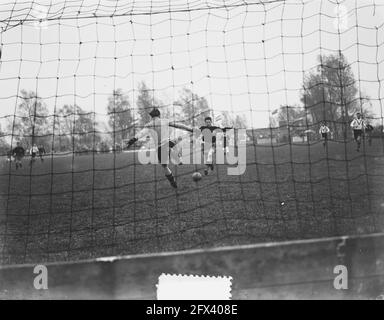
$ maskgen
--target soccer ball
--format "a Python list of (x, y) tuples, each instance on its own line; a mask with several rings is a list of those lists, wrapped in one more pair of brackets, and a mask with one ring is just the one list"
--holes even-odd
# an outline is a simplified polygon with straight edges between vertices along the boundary
[(197, 182), (202, 179), (202, 175), (198, 172), (194, 172), (192, 176), (193, 180), (196, 182)]

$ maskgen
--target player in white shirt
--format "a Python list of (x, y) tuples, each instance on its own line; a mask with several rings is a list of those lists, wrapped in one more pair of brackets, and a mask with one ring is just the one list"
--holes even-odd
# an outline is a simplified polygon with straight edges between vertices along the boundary
[(319, 134), (320, 134), (323, 141), (323, 144), (324, 148), (326, 147), (328, 139), (328, 135), (330, 132), (330, 130), (328, 126), (327, 126), (325, 121), (323, 122), (322, 122), (319, 130)]
[(351, 123), (351, 128), (353, 129), (354, 139), (356, 141), (357, 145), (357, 150), (359, 153), (360, 149), (362, 136), (365, 128), (365, 123), (361, 115), (361, 113), (357, 113), (356, 116), (356, 117)]
[(35, 161), (36, 157), (39, 152), (39, 149), (37, 145), (35, 144), (34, 143), (30, 151), (31, 155), (30, 165), (31, 167), (34, 161)]
[[(166, 127), (171, 127), (193, 132), (193, 129), (187, 126), (170, 121), (166, 119), (160, 119), (160, 110), (157, 108), (152, 108), (154, 109), (149, 113), (152, 118), (144, 127), (134, 138), (130, 139), (128, 143), (128, 147), (135, 143), (138, 140), (145, 136), (149, 135), (156, 144), (157, 150), (157, 154), (159, 162), (162, 166), (166, 177), (170, 183), (172, 187), (177, 188), (177, 184), (172, 172), (168, 166), (169, 158), (169, 154), (176, 144), (176, 142), (171, 140), (169, 136), (164, 136), (163, 132)], [(168, 159), (162, 159), (162, 150), (168, 145), (169, 150)]]

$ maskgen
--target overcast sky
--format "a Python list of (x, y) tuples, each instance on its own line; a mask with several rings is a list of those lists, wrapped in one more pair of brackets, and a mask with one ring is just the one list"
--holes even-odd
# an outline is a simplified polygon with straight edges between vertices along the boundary
[[(300, 93), (304, 74), (316, 67), (318, 54), (335, 54), (340, 48), (351, 64), (360, 90), (373, 98), (374, 111), (378, 117), (382, 116), (379, 99), (384, 97), (384, 87), (382, 83), (380, 98), (378, 77), (383, 80), (384, 74), (384, 0), (345, 0), (338, 6), (337, 1), (323, 0), (298, 0), (273, 2), (267, 5), (254, 4), (216, 9), (202, 10), (205, 1), (190, 1), (191, 8), (200, 10), (182, 11), (187, 8), (186, 2), (175, 1), (172, 8), (177, 12), (146, 15), (150, 10), (150, 1), (135, 1), (136, 11), (134, 16), (124, 15), (124, 5), (132, 5), (132, 1), (120, 0), (116, 13), (122, 16), (95, 18), (88, 17), (97, 4), (106, 4), (96, 11), (96, 15), (111, 13), (111, 0), (66, 1), (70, 11), (62, 16), (67, 18), (51, 20), (40, 25), (32, 20), (1, 33), (2, 54), (0, 70), (0, 117), (14, 114), (16, 102), (16, 96), (21, 89), (37, 91), (44, 100), (51, 112), (65, 104), (77, 104), (87, 111), (96, 111), (102, 120), (106, 112), (107, 98), (113, 89), (122, 88), (129, 96), (131, 105), (135, 106), (138, 83), (143, 79), (154, 91), (156, 96), (169, 106), (177, 99), (181, 88), (187, 87), (207, 99), (211, 108), (216, 111), (227, 111), (246, 116), (250, 127), (268, 127), (270, 112), (282, 105), (300, 104)], [(0, 26), (6, 27), (12, 7), (20, 18), (31, 6), (30, 2), (20, 1), (13, 7), (13, 0), (0, 6)], [(167, 1), (152, 1), (152, 12), (163, 9)], [(82, 2), (84, 13), (77, 19), (69, 19)], [(337, 25), (336, 12), (347, 13), (341, 23)], [(40, 7), (34, 7), (29, 17), (38, 16)], [(54, 17), (51, 13), (56, 6), (48, 7), (48, 17)], [(226, 1), (226, 4), (237, 4), (241, 1)], [(211, 1), (212, 4), (222, 4), (222, 1)], [(40, 0), (40, 4), (53, 2)], [(57, 7), (63, 1), (56, 1)]]

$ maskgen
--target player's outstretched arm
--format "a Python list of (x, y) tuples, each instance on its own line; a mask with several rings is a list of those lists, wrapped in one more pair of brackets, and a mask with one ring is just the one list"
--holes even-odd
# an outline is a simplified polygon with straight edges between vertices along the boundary
[(134, 137), (132, 138), (128, 141), (128, 145), (127, 146), (128, 148), (132, 145), (137, 141), (138, 141), (138, 138)]
[(189, 126), (179, 123), (174, 122), (170, 122), (169, 125), (171, 127), (172, 127), (183, 130), (190, 132), (193, 132), (193, 128)]
[(132, 145), (137, 141), (147, 135), (148, 135), (148, 128), (150, 127), (150, 123), (147, 123), (135, 136), (128, 141), (128, 145), (127, 146), (128, 148)]

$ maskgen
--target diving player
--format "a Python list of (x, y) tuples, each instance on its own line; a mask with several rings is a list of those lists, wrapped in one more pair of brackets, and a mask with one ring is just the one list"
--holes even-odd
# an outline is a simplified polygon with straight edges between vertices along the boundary
[(162, 136), (162, 128), (167, 127), (167, 126), (184, 130), (191, 132), (194, 131), (190, 127), (170, 121), (166, 119), (160, 119), (160, 110), (156, 107), (149, 113), (152, 118), (144, 127), (134, 138), (130, 139), (128, 143), (128, 147), (129, 147), (141, 138), (148, 135), (152, 136), (153, 141), (157, 144), (157, 155), (159, 162), (163, 168), (165, 176), (168, 180), (173, 188), (177, 188), (177, 184), (174, 176), (168, 165), (169, 159), (162, 159), (162, 151), (168, 147), (168, 158), (172, 148), (174, 148), (176, 144), (174, 141), (171, 141), (169, 136)]

